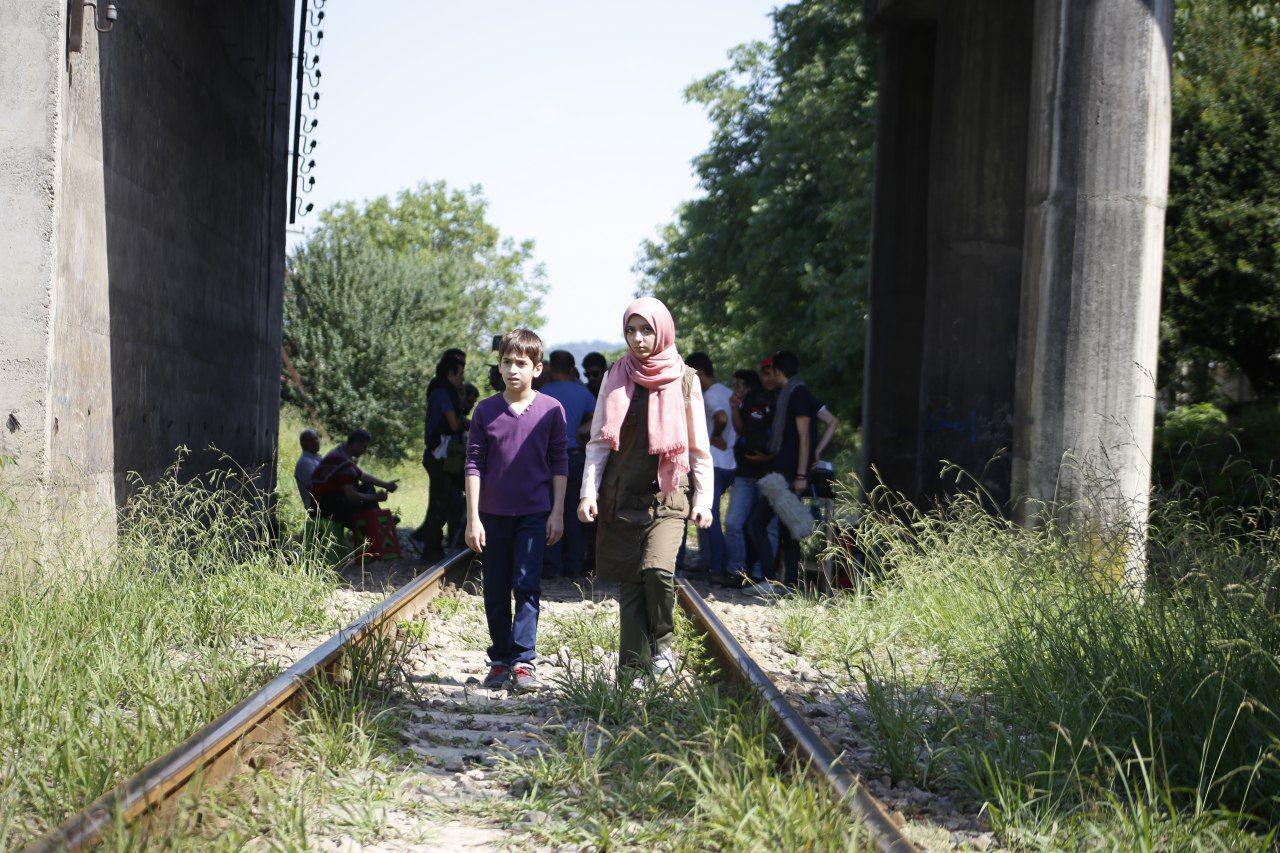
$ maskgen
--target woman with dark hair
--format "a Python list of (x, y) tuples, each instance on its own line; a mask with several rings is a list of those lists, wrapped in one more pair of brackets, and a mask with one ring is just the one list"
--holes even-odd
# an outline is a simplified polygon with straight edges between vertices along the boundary
[(617, 361), (604, 380), (596, 406), (586, 456), (578, 515), (585, 524), (598, 519), (596, 570), (598, 578), (619, 582), (620, 629), (619, 668), (656, 677), (675, 672), (674, 640), (675, 560), (688, 519), (704, 530), (710, 525), (713, 472), (701, 387), (693, 370), (687, 367), (676, 349), (674, 322), (667, 307), (657, 299), (646, 297), (632, 301), (622, 316), (628, 354)]
[(435, 376), (428, 385), (426, 414), (424, 420), (424, 449), (422, 463), (429, 476), (428, 508), (424, 520), (410, 537), (422, 544), (422, 558), (431, 561), (440, 560), (444, 554), (442, 531), (448, 525), (450, 543), (461, 533), (465, 513), (462, 466), (465, 459), (465, 443), (463, 439), (463, 409), (460, 392), (464, 384), (465, 358), (461, 350), (446, 350), (436, 367)]

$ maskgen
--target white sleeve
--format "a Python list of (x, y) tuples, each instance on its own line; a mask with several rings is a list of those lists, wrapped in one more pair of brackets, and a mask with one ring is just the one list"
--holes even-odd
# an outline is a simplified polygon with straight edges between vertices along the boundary
[(689, 441), (689, 462), (694, 481), (694, 508), (710, 512), (713, 489), (714, 471), (707, 428), (705, 409), (700, 384), (695, 380), (692, 384), (690, 396), (686, 409)]
[(601, 398), (596, 405), (591, 424), (591, 438), (585, 449), (584, 470), (580, 493), (580, 499), (597, 499), (605, 465), (611, 450), (610, 443), (601, 437), (604, 419), (605, 407)]

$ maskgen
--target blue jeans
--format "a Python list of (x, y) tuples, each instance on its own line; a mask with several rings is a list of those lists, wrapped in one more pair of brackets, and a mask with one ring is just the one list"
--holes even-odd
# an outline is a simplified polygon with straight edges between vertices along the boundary
[[(752, 512), (760, 499), (756, 478), (736, 476), (729, 490), (729, 506), (725, 520), (725, 532), (728, 574), (735, 577), (742, 573), (749, 574), (754, 580), (761, 580), (764, 576), (759, 557), (748, 526)], [(778, 537), (778, 521), (775, 517), (770, 523), (767, 530), (771, 553), (776, 552)]]
[(783, 583), (793, 588), (798, 585), (799, 569), (801, 558), (800, 543), (793, 538), (788, 528), (781, 521), (768, 501), (762, 498), (757, 501), (750, 515), (747, 526), (747, 530), (756, 551), (764, 578), (777, 579), (775, 555), (781, 550), (784, 572)]
[(583, 526), (577, 516), (585, 459), (583, 449), (573, 449), (568, 454), (569, 468), (563, 514), (564, 530), (562, 538), (554, 545), (545, 546), (542, 577), (550, 579), (562, 576), (583, 576), (584, 535)]
[(728, 573), (735, 576), (746, 571), (748, 567), (746, 526), (753, 508), (758, 498), (757, 479), (753, 477), (736, 476), (729, 489), (729, 505), (725, 519), (724, 531), (726, 554), (726, 568)]
[(711, 509), (711, 524), (706, 530), (698, 529), (698, 536), (700, 555), (703, 570), (709, 574), (713, 573), (718, 574), (724, 573), (726, 568), (726, 538), (721, 526), (720, 505), (723, 494), (733, 481), (735, 474), (732, 469), (715, 468), (714, 473)]
[[(481, 513), (486, 539), (483, 555), (483, 588), (486, 618), (491, 640), (488, 654), (491, 662), (511, 664), (534, 661), (540, 602), (540, 582), (548, 512), (517, 516), (504, 516)], [(512, 610), (513, 592), (515, 603), (514, 618)]]

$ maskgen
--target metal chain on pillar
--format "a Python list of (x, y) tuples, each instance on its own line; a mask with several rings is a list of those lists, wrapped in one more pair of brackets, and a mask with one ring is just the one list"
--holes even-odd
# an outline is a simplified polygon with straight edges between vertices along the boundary
[(324, 8), (328, 0), (301, 0), (295, 70), (294, 141), (292, 153), (292, 168), (289, 213), (289, 223), (293, 224), (297, 218), (310, 212), (315, 206), (311, 203), (304, 203), (303, 196), (310, 193), (315, 183), (314, 170), (316, 163), (313, 155), (317, 144), (314, 134), (318, 124), (316, 112), (320, 98), (319, 86), (321, 77), (319, 47), (324, 35), (322, 25), (325, 15)]

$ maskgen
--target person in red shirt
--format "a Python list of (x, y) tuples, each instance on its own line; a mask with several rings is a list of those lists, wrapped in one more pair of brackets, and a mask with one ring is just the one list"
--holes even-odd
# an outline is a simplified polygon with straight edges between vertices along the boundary
[(350, 433), (346, 441), (329, 451), (311, 475), (311, 491), (321, 515), (354, 529), (355, 518), (363, 512), (374, 509), (398, 488), (397, 480), (385, 481), (363, 471), (355, 461), (366, 452), (372, 439), (371, 434), (363, 429), (356, 429)]

